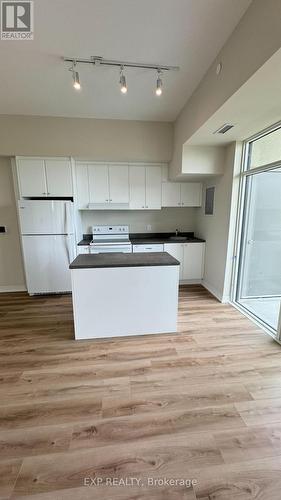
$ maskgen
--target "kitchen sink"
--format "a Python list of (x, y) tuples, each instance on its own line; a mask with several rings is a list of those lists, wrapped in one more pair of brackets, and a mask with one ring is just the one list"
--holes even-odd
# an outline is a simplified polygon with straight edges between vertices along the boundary
[(185, 236), (180, 236), (176, 235), (174, 236), (170, 236), (169, 240), (179, 242), (187, 241), (188, 238)]

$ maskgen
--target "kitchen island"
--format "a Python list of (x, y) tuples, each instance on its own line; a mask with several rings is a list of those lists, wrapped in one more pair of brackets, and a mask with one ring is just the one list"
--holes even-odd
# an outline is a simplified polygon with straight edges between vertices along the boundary
[(78, 255), (70, 265), (71, 275), (75, 333), (75, 339), (87, 339), (175, 332), (177, 328), (178, 294), (179, 276), (179, 261), (165, 252), (153, 253), (111, 253), (84, 255)]

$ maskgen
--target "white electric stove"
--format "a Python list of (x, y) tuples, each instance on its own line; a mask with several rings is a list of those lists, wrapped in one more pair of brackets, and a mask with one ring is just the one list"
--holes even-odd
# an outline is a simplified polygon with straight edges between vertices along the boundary
[(92, 226), (92, 240), (90, 243), (90, 253), (107, 253), (111, 252), (132, 253), (132, 245), (129, 239), (129, 226), (125, 225), (120, 226), (115, 225), (111, 226)]

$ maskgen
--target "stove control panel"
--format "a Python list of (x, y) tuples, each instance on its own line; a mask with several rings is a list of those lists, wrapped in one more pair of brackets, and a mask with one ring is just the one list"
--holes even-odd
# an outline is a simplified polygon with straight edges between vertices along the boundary
[(129, 227), (128, 225), (116, 226), (118, 225), (109, 226), (105, 226), (101, 225), (103, 226), (92, 226), (92, 234), (95, 235), (108, 235), (113, 234), (111, 235), (124, 234), (128, 234), (129, 232)]

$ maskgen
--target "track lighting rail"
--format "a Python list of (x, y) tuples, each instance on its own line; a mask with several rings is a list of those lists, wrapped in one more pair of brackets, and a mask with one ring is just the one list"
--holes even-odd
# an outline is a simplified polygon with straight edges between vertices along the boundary
[(89, 58), (84, 58), (76, 57), (78, 58), (68, 57), (63, 58), (65, 62), (75, 63), (90, 64), (97, 66), (99, 65), (108, 66), (112, 66), (122, 68), (120, 67), (127, 68), (138, 68), (151, 70), (170, 71), (179, 71), (180, 68), (177, 66), (168, 66), (156, 64), (152, 64), (142, 63), (114, 60), (107, 60), (102, 57), (98, 56), (92, 56)]

